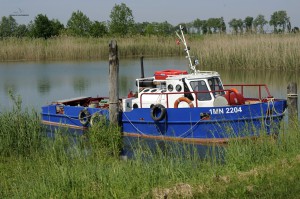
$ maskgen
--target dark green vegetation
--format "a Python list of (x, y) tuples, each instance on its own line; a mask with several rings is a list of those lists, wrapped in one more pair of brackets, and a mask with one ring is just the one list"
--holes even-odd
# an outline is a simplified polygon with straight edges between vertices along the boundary
[[(178, 30), (179, 25), (174, 26), (166, 21), (161, 23), (155, 22), (149, 22), (135, 23), (132, 10), (123, 3), (119, 4), (115, 4), (110, 13), (110, 20), (107, 22), (91, 21), (85, 14), (78, 10), (72, 13), (65, 27), (59, 20), (55, 19), (50, 20), (46, 15), (40, 14), (37, 15), (34, 20), (27, 25), (21, 24), (22, 25), (17, 24), (15, 19), (11, 16), (3, 16), (0, 22), (0, 38), (14, 37), (47, 38), (59, 36), (99, 37), (108, 36), (135, 36), (139, 35), (150, 36), (152, 35), (161, 36), (173, 35), (175, 30)], [(273, 33), (295, 32), (299, 32), (299, 27), (292, 27), (287, 11), (281, 10), (279, 11), (275, 11), (270, 17), (269, 21), (266, 20), (264, 15), (259, 15), (255, 17), (248, 16), (244, 19), (238, 19), (234, 18), (229, 21), (228, 25), (232, 32), (238, 34), (248, 33), (252, 34), (265, 32), (264, 27), (267, 24), (273, 26)], [(211, 18), (202, 20), (198, 18), (190, 22), (185, 22), (185, 27), (189, 34), (203, 34), (226, 33), (227, 28), (223, 17)]]
[[(143, 141), (137, 143), (131, 142), (134, 147), (135, 158), (125, 161), (118, 158), (121, 142), (118, 128), (109, 126), (104, 127), (100, 124), (84, 135), (79, 137), (73, 137), (62, 130), (55, 132), (55, 139), (45, 136), (45, 129), (41, 128), (39, 116), (35, 111), (20, 111), (20, 106), (16, 105), (12, 111), (1, 111), (0, 120), (0, 198), (167, 198), (287, 198), (298, 198), (300, 191), (300, 144), (299, 126), (297, 122), (287, 127), (283, 125), (283, 129), (277, 138), (263, 136), (256, 140), (233, 141), (225, 146), (202, 146), (201, 150), (206, 149), (206, 155), (200, 158), (197, 151), (199, 147), (193, 145), (164, 143), (161, 142), (153, 145), (156, 150), (142, 145)], [(20, 100), (14, 99), (17, 105)]]

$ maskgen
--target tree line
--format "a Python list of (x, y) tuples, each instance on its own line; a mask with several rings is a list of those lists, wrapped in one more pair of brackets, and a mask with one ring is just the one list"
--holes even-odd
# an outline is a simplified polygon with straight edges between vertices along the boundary
[[(38, 14), (28, 25), (22, 24), (17, 24), (16, 20), (11, 16), (3, 16), (0, 22), (0, 38), (11, 37), (21, 37), (42, 38), (46, 39), (52, 37), (65, 35), (67, 36), (90, 37), (101, 37), (109, 35), (123, 36), (132, 35), (147, 35), (145, 36), (155, 35), (166, 36), (172, 34), (176, 29), (177, 31), (179, 25), (174, 26), (166, 21), (161, 23), (155, 22), (149, 22), (135, 23), (132, 11), (126, 4), (123, 3), (119, 4), (115, 4), (110, 13), (110, 20), (106, 22), (92, 21), (83, 13), (79, 10), (72, 13), (71, 17), (67, 22), (66, 26), (56, 19), (49, 19), (46, 15)], [(273, 13), (271, 16), (269, 21), (266, 20), (264, 15), (259, 15), (255, 18), (248, 16), (244, 19), (238, 19), (234, 18), (229, 21), (228, 24), (234, 34), (253, 33), (265, 33), (264, 27), (268, 24), (273, 27), (273, 33), (294, 32), (299, 32), (299, 28), (297, 27), (292, 28), (290, 21), (286, 11), (281, 10)], [(196, 19), (191, 22), (185, 23), (186, 28), (189, 33), (200, 34), (227, 33), (227, 28), (223, 17), (219, 18), (210, 18), (206, 20)]]

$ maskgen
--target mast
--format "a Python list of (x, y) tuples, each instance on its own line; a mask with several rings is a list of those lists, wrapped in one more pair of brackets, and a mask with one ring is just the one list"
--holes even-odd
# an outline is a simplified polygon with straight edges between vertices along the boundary
[(186, 58), (189, 60), (189, 65), (191, 70), (196, 74), (198, 71), (196, 69), (196, 65), (197, 63), (198, 65), (198, 60), (195, 60), (195, 62), (196, 64), (193, 64), (190, 54), (189, 50), (190, 50), (188, 46), (187, 45), (184, 35), (183, 30), (184, 28), (181, 24), (180, 26), (180, 30), (181, 34), (180, 36), (177, 30), (176, 33), (176, 34), (180, 40), (181, 40), (185, 47), (185, 49), (184, 49), (187, 54)]

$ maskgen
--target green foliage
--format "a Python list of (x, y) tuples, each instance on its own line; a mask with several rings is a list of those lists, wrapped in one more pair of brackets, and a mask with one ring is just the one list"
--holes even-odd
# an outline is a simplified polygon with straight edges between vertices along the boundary
[(23, 24), (19, 25), (18, 25), (14, 34), (15, 37), (19, 38), (27, 36), (29, 31), (28, 30), (27, 26)]
[[(278, 11), (275, 11), (271, 16), (271, 20), (270, 18), (269, 24), (272, 26), (274, 26), (274, 32), (276, 33), (281, 32), (285, 32), (288, 25), (290, 26), (290, 19), (287, 15), (287, 12), (282, 10)], [(291, 28), (292, 27), (289, 27), (289, 31)], [(278, 29), (278, 27), (280, 28), (282, 29)]]
[(197, 19), (193, 21), (193, 26), (197, 29), (197, 33), (200, 34), (201, 32), (201, 30), (203, 22), (199, 19), (197, 17)]
[(229, 22), (229, 26), (233, 29), (234, 33), (243, 33), (243, 31), (244, 23), (242, 19), (237, 19), (235, 18), (230, 21)]
[(46, 39), (51, 37), (52, 36), (53, 28), (51, 22), (46, 15), (38, 14), (35, 18), (32, 28), (32, 36), (36, 38), (42, 38)]
[(90, 30), (92, 23), (88, 17), (80, 11), (79, 10), (77, 11), (72, 13), (72, 14), (70, 18), (67, 23), (67, 28), (69, 31), (71, 35), (76, 36), (84, 36), (82, 37), (89, 36), (90, 34)]
[(94, 21), (91, 26), (90, 29), (90, 36), (95, 37), (102, 37), (106, 35), (107, 35), (108, 32), (105, 22), (102, 22)]
[[(225, 23), (224, 24), (224, 20), (221, 16), (221, 18), (210, 18), (207, 20), (207, 24), (208, 32), (211, 33), (223, 32), (224, 31), (224, 27)], [(226, 31), (226, 28), (225, 29)]]
[(127, 7), (125, 3), (121, 3), (120, 5), (115, 4), (110, 14), (109, 30), (111, 34), (115, 34), (117, 35), (124, 36), (129, 33), (133, 31), (134, 31), (134, 18), (131, 9), (128, 7)]
[(145, 35), (149, 35), (147, 36), (152, 35), (156, 35), (157, 33), (156, 27), (154, 23), (150, 23), (146, 25), (145, 30)]
[(58, 19), (55, 19), (51, 20), (52, 31), (51, 36), (58, 36), (63, 29), (64, 29), (64, 25), (57, 20)]
[(264, 33), (264, 29), (262, 28), (268, 23), (267, 19), (266, 21), (264, 15), (259, 15), (254, 19), (253, 24), (254, 27), (256, 32), (263, 33)]
[(11, 16), (7, 17), (3, 16), (0, 22), (0, 38), (3, 37), (10, 37), (15, 36), (15, 33), (18, 27), (16, 20)]
[(166, 21), (165, 22), (159, 23), (158, 22), (156, 29), (157, 27), (157, 31), (156, 31), (158, 35), (165, 36), (169, 35), (174, 32), (173, 26)]
[(253, 17), (247, 16), (244, 21), (244, 23), (246, 28), (246, 32), (249, 32), (247, 33), (252, 32), (253, 22), (254, 18), (253, 20)]
[[(64, 25), (57, 20), (50, 20), (44, 15), (40, 14), (36, 17), (34, 22), (31, 22), (27, 25), (18, 25), (12, 17), (3, 17), (0, 23), (0, 37), (26, 37), (26, 36), (46, 39), (53, 36), (63, 35), (81, 37), (102, 37), (106, 35), (126, 36), (141, 35), (148, 35), (165, 36), (173, 35), (174, 30), (176, 30), (179, 26), (174, 26), (166, 21), (161, 23), (157, 22), (149, 22), (135, 23), (132, 11), (124, 2), (120, 4), (115, 4), (110, 14), (110, 19), (107, 23), (95, 21), (93, 22), (84, 14), (80, 11), (73, 12), (67, 24), (67, 29), (64, 28)], [(226, 33), (227, 28), (223, 17), (218, 18), (209, 18), (206, 20), (195, 19), (194, 21), (182, 23), (180, 24), (185, 26), (189, 34), (201, 34)], [(229, 27), (233, 29), (233, 33), (264, 33), (264, 27), (268, 22), (263, 15), (259, 14), (255, 19), (248, 15), (244, 20), (234, 18), (229, 21)], [(273, 13), (269, 24), (274, 26), (274, 33), (283, 32), (297, 32), (297, 27), (292, 28), (289, 16), (288, 18), (286, 11), (282, 10)]]

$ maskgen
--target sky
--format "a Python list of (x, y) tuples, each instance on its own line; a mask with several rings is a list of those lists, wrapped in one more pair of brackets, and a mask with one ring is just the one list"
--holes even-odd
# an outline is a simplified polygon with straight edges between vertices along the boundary
[(173, 25), (185, 22), (191, 22), (198, 18), (202, 20), (210, 18), (224, 17), (226, 23), (234, 18), (243, 19), (248, 16), (255, 17), (260, 14), (264, 15), (268, 21), (273, 12), (280, 10), (285, 10), (291, 19), (292, 28), (295, 26), (300, 27), (300, 0), (180, 0), (124, 0), (122, 1), (108, 0), (37, 0), (0, 0), (0, 16), (8, 16), (11, 14), (27, 14), (30, 16), (16, 16), (15, 18), (19, 24), (27, 24), (39, 14), (45, 14), (50, 19), (57, 19), (65, 25), (73, 12), (79, 10), (89, 17), (93, 21), (110, 21), (109, 15), (113, 7), (117, 4), (125, 3), (132, 11), (135, 22), (168, 22)]

